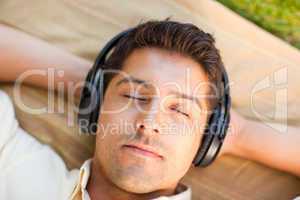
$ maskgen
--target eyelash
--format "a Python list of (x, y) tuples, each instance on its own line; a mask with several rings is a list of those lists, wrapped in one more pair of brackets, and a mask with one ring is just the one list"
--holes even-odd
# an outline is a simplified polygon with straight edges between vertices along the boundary
[(130, 98), (138, 100), (144, 102), (148, 102), (149, 100), (150, 99), (137, 97), (131, 95), (123, 94), (125, 95), (121, 95), (126, 98)]
[[(130, 98), (138, 100), (143, 102), (147, 102), (150, 100), (146, 98), (141, 98), (130, 95), (124, 94), (125, 95), (121, 95), (126, 98)], [(170, 109), (173, 110), (189, 118), (190, 116), (190, 115), (177, 109), (177, 106), (173, 107)]]
[(172, 107), (171, 110), (173, 110), (189, 118), (190, 116), (190, 115), (177, 109), (177, 105), (176, 107)]

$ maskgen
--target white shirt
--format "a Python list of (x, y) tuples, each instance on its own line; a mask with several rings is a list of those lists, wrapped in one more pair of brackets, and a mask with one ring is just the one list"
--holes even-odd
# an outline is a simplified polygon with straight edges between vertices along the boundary
[[(14, 110), (10, 99), (4, 92), (0, 91), (0, 178), (0, 200), (22, 200), (26, 199), (35, 200), (65, 200), (69, 199), (90, 200), (86, 187), (88, 181), (90, 176), (90, 165), (91, 161), (87, 160), (82, 166), (80, 170), (76, 169), (69, 171), (64, 162), (51, 147), (40, 143), (33, 137), (20, 128), (16, 119)], [(191, 199), (191, 189), (187, 187), (184, 191), (176, 195), (156, 198), (155, 200), (187, 200)]]

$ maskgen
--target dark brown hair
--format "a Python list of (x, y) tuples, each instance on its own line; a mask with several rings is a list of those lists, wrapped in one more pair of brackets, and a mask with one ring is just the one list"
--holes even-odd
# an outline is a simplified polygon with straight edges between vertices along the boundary
[[(211, 34), (206, 33), (191, 23), (183, 23), (167, 20), (160, 21), (150, 21), (141, 24), (132, 29), (126, 36), (119, 41), (114, 50), (107, 60), (105, 65), (109, 68), (117, 69), (121, 69), (122, 66), (127, 57), (136, 49), (154, 47), (176, 52), (191, 58), (201, 65), (208, 78), (211, 83), (215, 84), (216, 88), (219, 89), (221, 81), (222, 71), (224, 67), (218, 50), (215, 46), (215, 41)], [(210, 105), (214, 104), (211, 100)]]

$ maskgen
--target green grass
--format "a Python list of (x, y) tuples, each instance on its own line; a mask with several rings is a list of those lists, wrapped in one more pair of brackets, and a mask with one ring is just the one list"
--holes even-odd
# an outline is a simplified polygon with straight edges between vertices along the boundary
[(286, 41), (292, 45), (300, 49), (300, 0), (216, 0), (218, 1), (234, 11), (270, 32)]

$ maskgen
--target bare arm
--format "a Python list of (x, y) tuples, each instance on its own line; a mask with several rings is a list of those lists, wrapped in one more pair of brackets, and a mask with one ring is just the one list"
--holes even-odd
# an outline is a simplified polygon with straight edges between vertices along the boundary
[[(77, 83), (83, 80), (86, 75), (88, 70), (91, 66), (90, 62), (51, 45), (44, 41), (38, 39), (19, 31), (0, 24), (0, 75), (0, 82), (6, 82), (15, 81), (20, 75), (26, 71), (35, 69), (47, 71), (50, 68), (64, 71), (64, 76), (59, 76), (55, 72), (55, 83), (62, 82), (66, 83), (69, 81), (73, 81)], [(48, 83), (48, 80), (46, 76), (38, 75), (30, 75), (23, 81), (26, 83), (46, 88), (51, 87)], [(58, 87), (54, 84), (54, 88)]]
[(288, 127), (288, 132), (280, 132), (262, 123), (248, 120), (244, 118), (232, 110), (232, 125), (234, 129), (225, 141), (223, 153), (228, 153), (234, 155), (239, 156), (243, 158), (253, 160), (267, 165), (271, 167), (291, 173), (297, 176), (300, 176), (300, 127)]

